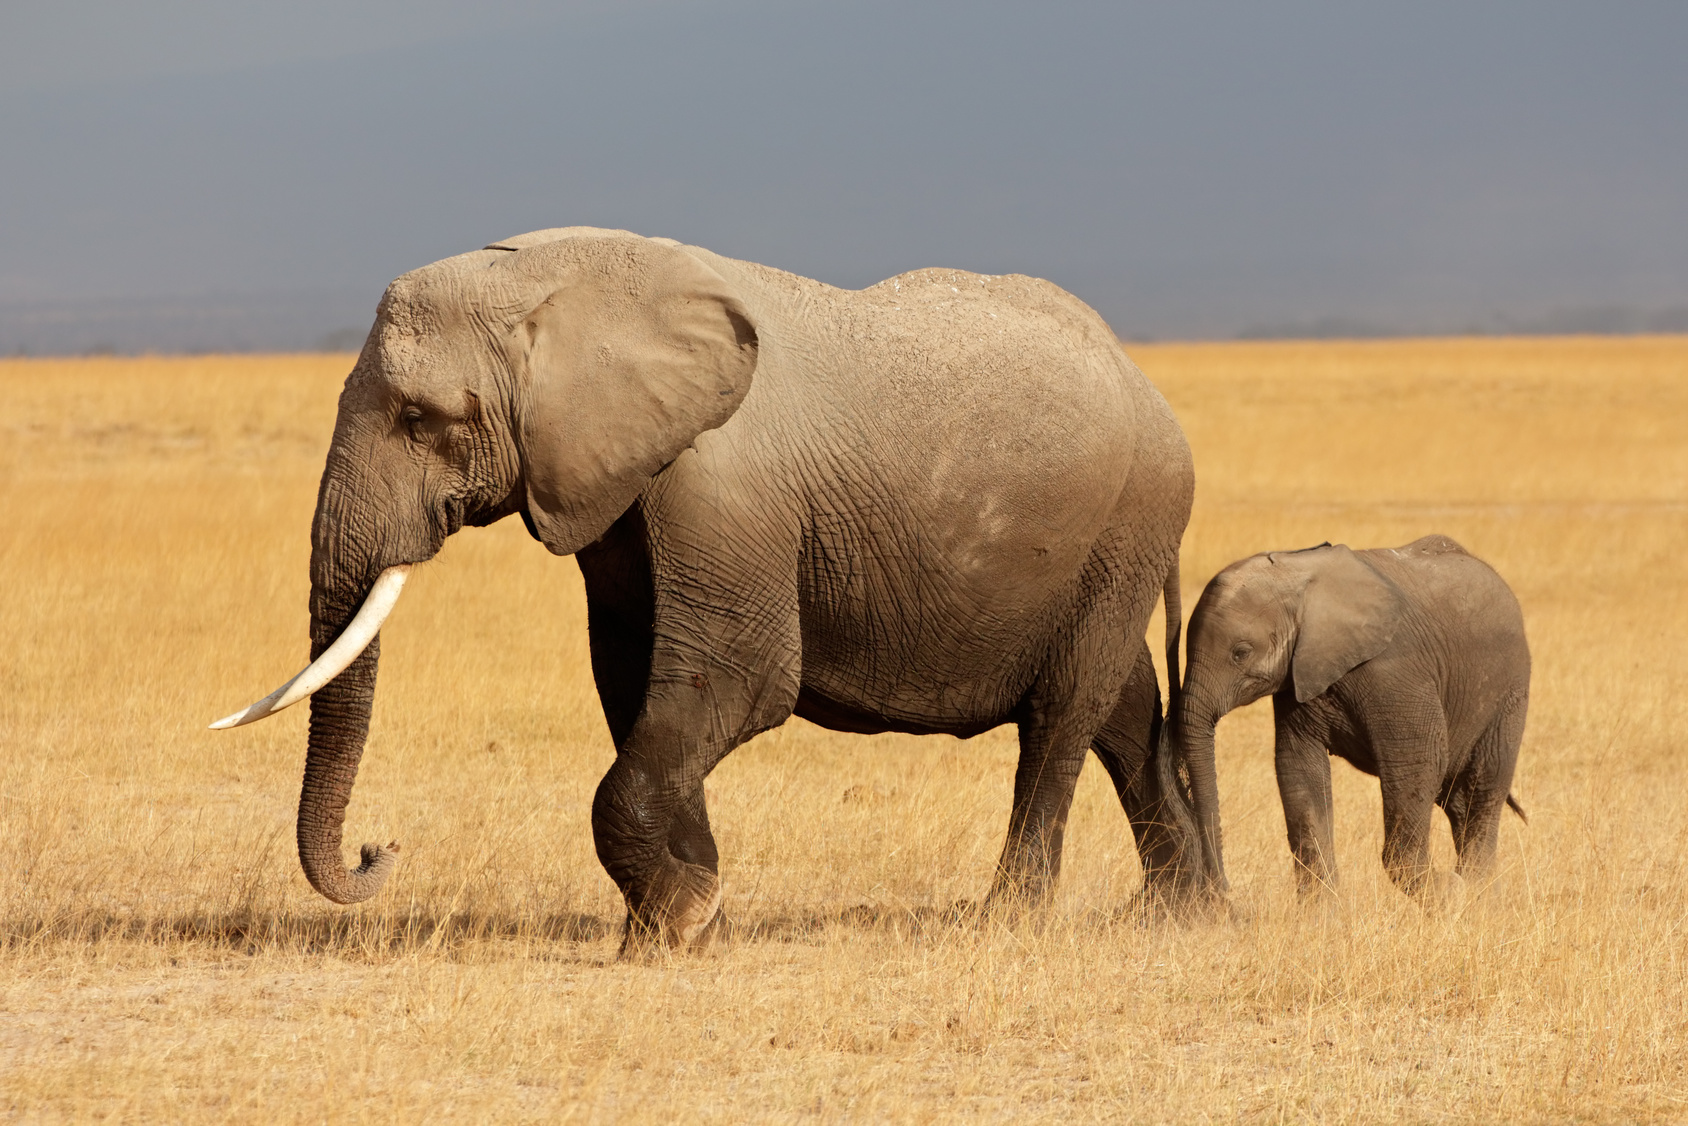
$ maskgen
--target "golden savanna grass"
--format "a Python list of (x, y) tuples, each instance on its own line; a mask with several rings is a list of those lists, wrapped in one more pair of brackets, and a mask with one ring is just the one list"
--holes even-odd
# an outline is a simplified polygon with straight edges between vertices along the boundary
[(1327, 907), (1298, 908), (1271, 767), (1269, 710), (1257, 705), (1221, 725), (1219, 768), (1236, 917), (1224, 923), (1142, 925), (1123, 912), (1140, 877), (1126, 821), (1094, 760), (1079, 783), (1058, 902), (1045, 924), (955, 923), (946, 908), (985, 890), (1006, 822), (1015, 745), (1009, 728), (972, 739), (840, 736), (796, 720), (734, 753), (708, 783), (737, 940), (721, 950), (641, 964), (616, 963), (619, 900), (592, 853), (588, 800), (612, 753), (588, 673), (579, 572), (527, 539), (518, 521), (463, 533), (417, 575), (387, 630), (372, 737), (348, 821), (348, 842), (400, 840), (403, 860), (386, 892), (361, 908), (334, 908), (304, 884), (291, 845), (307, 709), (228, 734), (203, 727), (294, 672), (305, 653), (308, 523), (346, 356), (6, 361), (0, 380), (0, 1111), (18, 1118), (145, 1121), (832, 1119), (1207, 1120), (1688, 1119), (1687, 708), (1688, 338), (1135, 346), (1132, 354), (1172, 401), (1195, 447), (1200, 491), (1183, 558), (1186, 607), (1220, 565), (1253, 551), (1331, 541), (1376, 547), (1444, 531), (1496, 566), (1521, 596), (1537, 665), (1517, 788), (1532, 821), (1505, 819), (1496, 884), (1457, 912), (1429, 917), (1386, 884), (1377, 782), (1335, 763), (1341, 890)]

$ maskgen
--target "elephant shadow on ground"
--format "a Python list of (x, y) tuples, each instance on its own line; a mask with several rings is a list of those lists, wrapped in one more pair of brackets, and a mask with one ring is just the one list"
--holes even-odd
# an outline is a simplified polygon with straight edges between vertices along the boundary
[(1175, 904), (1152, 894), (1141, 894), (1115, 909), (1090, 908), (1072, 914), (1048, 909), (993, 907), (972, 899), (927, 905), (871, 904), (733, 918), (727, 921), (720, 936), (727, 944), (811, 941), (832, 930), (916, 940), (978, 932), (999, 926), (1017, 931), (1058, 929), (1105, 930), (1123, 927), (1147, 927), (1223, 919), (1237, 923), (1247, 916), (1226, 904)]
[(832, 929), (905, 938), (926, 937), (975, 925), (982, 916), (978, 905), (975, 901), (961, 900), (949, 904), (927, 905), (901, 905), (861, 904), (816, 910), (773, 913), (730, 918), (722, 929), (721, 939), (728, 944), (811, 941)]
[[(34, 944), (123, 942), (162, 945), (185, 944), (245, 954), (274, 953), (350, 956), (380, 956), (432, 949), (445, 951), (479, 942), (525, 942), (577, 947), (621, 938), (625, 920), (578, 911), (540, 912), (466, 910), (441, 912), (416, 909), (404, 912), (236, 909), (217, 911), (164, 912), (92, 910), (45, 919), (29, 917), (0, 920), (0, 948)], [(976, 903), (964, 901), (941, 906), (868, 905), (723, 918), (709, 945), (722, 947), (812, 941), (834, 929), (911, 938), (923, 937), (976, 925), (981, 916)]]
[[(415, 909), (406, 912), (237, 909), (174, 913), (93, 910), (49, 918), (0, 919), (0, 947), (11, 948), (33, 944), (122, 942), (164, 945), (182, 944), (244, 954), (287, 953), (369, 958), (433, 950), (446, 954), (473, 942), (554, 944), (556, 957), (584, 954), (579, 948), (622, 937), (624, 919), (577, 911), (539, 912), (466, 910), (440, 912)], [(707, 945), (720, 949), (751, 945), (814, 942), (836, 931), (918, 941), (978, 932), (992, 925), (1109, 927), (1146, 924), (1161, 916), (1135, 908), (1067, 914), (989, 910), (976, 900), (958, 900), (943, 905), (867, 904), (723, 917)]]
[(544, 914), (468, 911), (438, 913), (418, 910), (402, 913), (237, 910), (168, 914), (95, 910), (48, 920), (36, 918), (0, 921), (0, 946), (10, 947), (45, 942), (135, 942), (161, 945), (183, 943), (249, 954), (273, 952), (370, 956), (455, 947), (467, 942), (527, 941), (577, 945), (595, 943), (620, 934), (622, 922), (580, 912)]

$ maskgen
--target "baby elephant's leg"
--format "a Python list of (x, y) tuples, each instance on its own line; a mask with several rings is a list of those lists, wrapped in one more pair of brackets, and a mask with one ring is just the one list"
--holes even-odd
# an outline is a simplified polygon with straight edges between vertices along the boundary
[(1446, 806), (1458, 858), (1456, 871), (1466, 880), (1485, 879), (1493, 870), (1500, 821), (1509, 796), (1527, 705), (1521, 695), (1502, 711), (1474, 746), (1469, 766), (1454, 787)]
[(1445, 722), (1437, 711), (1434, 723), (1397, 726), (1381, 737), (1374, 734), (1372, 741), (1379, 769), (1384, 817), (1383, 863), (1392, 881), (1404, 892), (1415, 897), (1427, 892), (1444, 890), (1431, 877), (1429, 854), (1429, 833), (1433, 810), (1447, 760), (1447, 736)]
[(1279, 721), (1275, 747), (1275, 767), (1291, 853), (1294, 858), (1298, 893), (1304, 897), (1336, 885), (1337, 873), (1334, 852), (1330, 759), (1323, 732), (1293, 718)]

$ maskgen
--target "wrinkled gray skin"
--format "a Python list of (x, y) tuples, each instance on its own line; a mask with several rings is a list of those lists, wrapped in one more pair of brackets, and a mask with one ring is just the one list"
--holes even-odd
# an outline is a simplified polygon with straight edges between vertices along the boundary
[[(591, 811), (598, 855), (627, 900), (630, 938), (685, 944), (701, 936), (719, 910), (718, 856), (704, 804), (703, 779), (733, 747), (797, 714), (839, 731), (972, 734), (1015, 721), (1022, 741), (1010, 825), (993, 893), (1043, 896), (1059, 869), (1063, 827), (1084, 753), (1094, 745), (1132, 818), (1152, 886), (1181, 887), (1179, 824), (1191, 825), (1174, 772), (1143, 768), (1159, 738), (1160, 703), (1143, 633), (1163, 584), (1176, 611), (1176, 558), (1194, 493), (1190, 452), (1170, 410), (1091, 309), (1045, 281), (927, 269), (852, 292), (678, 243), (586, 227), (537, 232), (424, 267), (393, 282), (342, 396), (312, 531), (312, 658), (338, 635), (384, 567), (430, 559), (454, 531), (518, 513), (552, 553), (576, 555), (587, 588), (592, 666), (617, 754)], [(374, 895), (394, 861), (391, 850), (365, 845), (361, 868), (347, 872), (341, 854), (341, 827), (368, 729), (379, 642), (314, 697), (298, 827), (301, 861), (313, 887), (342, 904)]]
[(1187, 757), (1208, 878), (1224, 885), (1213, 761), (1214, 725), (1230, 710), (1272, 695), (1276, 735), (1275, 766), (1301, 893), (1335, 884), (1329, 755), (1336, 755), (1380, 779), (1385, 826), (1383, 862), (1394, 883), (1409, 894), (1437, 890), (1429, 867), (1428, 838), (1433, 806), (1441, 805), (1451, 824), (1461, 877), (1486, 874), (1493, 864), (1502, 806), (1523, 812), (1509, 793), (1526, 716), (1531, 666), (1520, 609), (1509, 587), (1492, 569), (1445, 536), (1431, 535), (1400, 548), (1353, 551), (1342, 545), (1257, 555), (1228, 566), (1206, 587), (1190, 620), (1184, 690), (1172, 721), (1173, 737)]

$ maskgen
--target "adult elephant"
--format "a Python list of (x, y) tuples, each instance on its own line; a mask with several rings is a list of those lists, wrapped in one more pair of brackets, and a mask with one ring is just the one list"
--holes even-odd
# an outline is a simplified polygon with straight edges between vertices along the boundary
[(586, 581), (592, 667), (618, 757), (598, 788), (591, 814), (598, 856), (626, 898), (630, 937), (689, 944), (717, 917), (721, 889), (702, 780), (731, 749), (795, 713), (837, 731), (973, 734), (1016, 721), (1021, 745), (1008, 835), (992, 894), (1042, 897), (1058, 873), (1063, 827), (1084, 753), (1094, 744), (1130, 812), (1153, 883), (1180, 887), (1185, 799), (1170, 769), (1143, 770), (1158, 737), (1161, 709), (1143, 633), (1162, 586), (1177, 623), (1177, 553), (1194, 494), (1190, 453), (1172, 412), (1092, 310), (1051, 283), (923, 269), (853, 292), (670, 241), (589, 227), (534, 232), (415, 270), (392, 283), (342, 395), (312, 528), (312, 667), (223, 726), (255, 720), (315, 691), (297, 833), (305, 875), (331, 901), (350, 904), (374, 895), (394, 864), (393, 848), (364, 845), (361, 866), (348, 872), (340, 849), (343, 818), (367, 735), (376, 676), (379, 626), (411, 565), (432, 558), (452, 532), (519, 512), (532, 535), (557, 555), (575, 554)]

